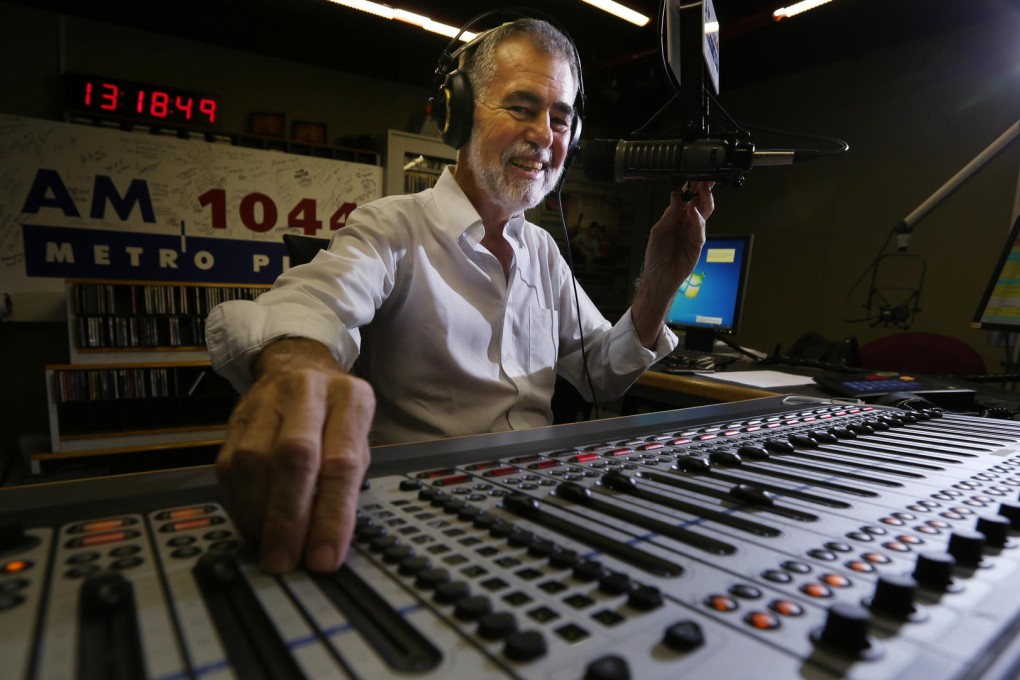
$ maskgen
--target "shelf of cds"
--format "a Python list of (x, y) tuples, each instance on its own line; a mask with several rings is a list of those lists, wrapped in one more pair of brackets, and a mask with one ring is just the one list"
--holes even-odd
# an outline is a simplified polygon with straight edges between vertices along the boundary
[(214, 306), (225, 301), (239, 299), (253, 299), (268, 289), (268, 285), (242, 285), (70, 280), (66, 284), (70, 355), (72, 363), (109, 362), (111, 354), (127, 354), (131, 361), (203, 360), (207, 358), (205, 347), (205, 318)]
[(209, 361), (204, 362), (80, 364), (48, 365), (45, 369), (49, 410), (51, 453), (95, 455), (100, 451), (126, 449), (139, 450), (154, 446), (199, 442), (222, 441), (227, 420), (239, 397), (229, 383), (212, 370)]
[(205, 344), (205, 319), (213, 307), (224, 301), (255, 298), (271, 286), (164, 282), (84, 280), (73, 279), (65, 281), (70, 363), (45, 366), (49, 418), (50, 452), (32, 455), (32, 467), (37, 473), (43, 460), (148, 451), (216, 446), (222, 443), (229, 415), (239, 397), (229, 383), (212, 370)]

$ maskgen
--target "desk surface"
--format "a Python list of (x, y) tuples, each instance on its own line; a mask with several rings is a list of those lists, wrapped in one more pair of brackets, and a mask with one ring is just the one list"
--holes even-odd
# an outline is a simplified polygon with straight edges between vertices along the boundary
[(654, 371), (647, 371), (637, 380), (637, 384), (648, 388), (662, 390), (717, 402), (729, 402), (764, 397), (775, 396), (779, 393), (712, 379), (710, 374), (672, 374)]
[[(711, 373), (671, 374), (649, 370), (637, 380), (635, 396), (654, 399), (675, 395), (679, 398), (704, 402), (728, 402), (772, 396), (796, 394), (814, 397), (839, 397), (814, 383), (771, 388), (767, 389), (723, 381), (726, 371)], [(973, 383), (957, 379), (921, 377), (935, 386), (944, 390), (973, 390), (975, 401), (987, 407), (1003, 408), (1020, 413), (1020, 394), (994, 385)], [(771, 364), (756, 366), (745, 362), (730, 367), (735, 370), (754, 370), (758, 368), (812, 378), (826, 371), (808, 367)]]

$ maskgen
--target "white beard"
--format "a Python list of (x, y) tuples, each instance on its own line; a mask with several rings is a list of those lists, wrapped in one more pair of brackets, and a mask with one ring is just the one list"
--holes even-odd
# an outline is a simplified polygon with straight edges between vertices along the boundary
[(493, 198), (505, 208), (514, 213), (532, 208), (539, 204), (555, 187), (563, 170), (562, 166), (554, 171), (548, 168), (548, 159), (543, 159), (547, 165), (542, 182), (511, 179), (505, 171), (510, 164), (510, 159), (516, 156), (530, 156), (533, 152), (525, 142), (503, 152), (498, 166), (486, 166), (482, 160), (479, 145), (468, 143), (468, 158), (470, 166), (475, 169), (481, 185), (492, 192)]

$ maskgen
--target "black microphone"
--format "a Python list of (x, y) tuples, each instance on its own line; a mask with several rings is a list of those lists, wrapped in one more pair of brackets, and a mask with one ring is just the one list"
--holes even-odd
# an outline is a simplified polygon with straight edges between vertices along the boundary
[(663, 179), (689, 181), (726, 181), (742, 183), (743, 175), (755, 166), (789, 165), (793, 163), (818, 157), (818, 151), (788, 150), (756, 150), (754, 144), (749, 141), (719, 137), (693, 140), (647, 140), (635, 141), (604, 139), (596, 139), (588, 141), (582, 151), (586, 176), (595, 181), (623, 181), (653, 179)]

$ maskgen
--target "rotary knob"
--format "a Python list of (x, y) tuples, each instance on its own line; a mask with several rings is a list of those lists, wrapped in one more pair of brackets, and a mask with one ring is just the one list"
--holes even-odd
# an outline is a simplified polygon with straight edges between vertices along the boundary
[(870, 615), (867, 609), (847, 603), (836, 603), (830, 607), (823, 627), (814, 630), (811, 634), (812, 641), (819, 646), (862, 660), (874, 660), (882, 655), (883, 651), (878, 641), (869, 635)]

